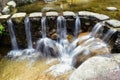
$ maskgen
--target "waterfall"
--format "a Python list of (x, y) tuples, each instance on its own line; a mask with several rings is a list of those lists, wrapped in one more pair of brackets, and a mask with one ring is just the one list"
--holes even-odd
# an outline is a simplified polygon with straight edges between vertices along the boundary
[(46, 17), (44, 17), (41, 19), (42, 31), (42, 38), (46, 38)]
[(31, 28), (30, 21), (28, 17), (26, 17), (24, 21), (26, 34), (27, 41), (28, 45), (28, 49), (32, 49), (33, 48), (31, 35), (31, 29), (30, 31)]
[(18, 42), (17, 44), (15, 33), (13, 27), (14, 27), (11, 17), (7, 22), (10, 35), (12, 46), (13, 50), (18, 50)]
[(64, 39), (66, 39), (67, 32), (66, 27), (66, 21), (64, 17), (63, 16), (59, 16), (57, 19), (57, 35), (58, 33), (59, 40)]
[(104, 24), (101, 22), (100, 22), (96, 24), (93, 28), (90, 34), (90, 36), (94, 37), (98, 37), (98, 33)]
[[(41, 38), (37, 41), (36, 48), (37, 49), (33, 49), (31, 34), (30, 28), (31, 29), (30, 21), (28, 17), (26, 17), (24, 21), (26, 34), (27, 41), (28, 45), (28, 49), (24, 49), (23, 51), (14, 51), (9, 53), (9, 55), (17, 56), (22, 56), (27, 55), (25, 56), (31, 55), (32, 57), (32, 54), (36, 53), (35, 56), (37, 53), (41, 55), (39, 56), (46, 57), (57, 57), (60, 61), (60, 63), (63, 63), (72, 66), (74, 66), (74, 64), (77, 58), (78, 57), (82, 54), (83, 55), (88, 55), (95, 52), (102, 53), (101, 52), (107, 53), (111, 50), (107, 47), (110, 47), (106, 44), (109, 43), (110, 43), (110, 39), (112, 35), (117, 31), (110, 29), (107, 33), (103, 38), (101, 41), (99, 38), (100, 34), (99, 33), (104, 30), (103, 29), (102, 27), (104, 26), (103, 22), (100, 22), (95, 25), (89, 35), (83, 36), (79, 38), (76, 37), (79, 35), (81, 28), (81, 22), (79, 17), (77, 15), (75, 22), (75, 27), (73, 32), (74, 40), (70, 43), (67, 38), (67, 34), (66, 19), (62, 16), (58, 16), (57, 21), (57, 29), (56, 31), (58, 36), (58, 40), (56, 41), (53, 40), (47, 37), (46, 29), (47, 25), (46, 27), (47, 18), (46, 17), (42, 17), (41, 22), (42, 29), (41, 30), (42, 38)], [(14, 50), (17, 50), (18, 48), (18, 47), (15, 35), (13, 28), (14, 27), (12, 22), (10, 18), (7, 22), (9, 27), (9, 29), (11, 40), (12, 45)], [(100, 52), (99, 51), (100, 49)]]
[(79, 17), (77, 15), (75, 22), (75, 24), (74, 35), (75, 40), (77, 38), (80, 31), (81, 26), (81, 22)]
[(106, 43), (108, 43), (108, 45), (111, 41), (111, 39), (109, 39), (113, 36), (112, 35), (117, 31), (113, 29), (109, 29), (105, 36), (104, 36), (102, 40)]

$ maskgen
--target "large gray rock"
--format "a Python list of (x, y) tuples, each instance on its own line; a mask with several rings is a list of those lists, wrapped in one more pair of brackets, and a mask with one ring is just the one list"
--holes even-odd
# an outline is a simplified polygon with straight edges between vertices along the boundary
[(93, 57), (84, 62), (81, 66), (77, 67), (79, 68), (75, 70), (70, 77), (69, 80), (120, 80), (120, 75), (119, 77), (120, 73), (120, 66), (119, 68), (120, 64), (120, 54), (114, 54), (116, 55), (109, 54), (111, 55), (99, 56)]

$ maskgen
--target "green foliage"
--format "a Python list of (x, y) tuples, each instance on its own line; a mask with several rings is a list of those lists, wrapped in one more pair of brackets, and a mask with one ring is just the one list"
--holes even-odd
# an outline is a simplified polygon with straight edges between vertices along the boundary
[(5, 30), (4, 26), (1, 24), (0, 25), (0, 35), (2, 35)]

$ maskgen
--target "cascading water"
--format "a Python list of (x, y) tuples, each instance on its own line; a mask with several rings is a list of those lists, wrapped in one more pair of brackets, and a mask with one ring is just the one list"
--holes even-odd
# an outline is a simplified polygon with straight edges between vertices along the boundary
[(30, 28), (31, 28), (30, 22), (28, 17), (26, 17), (24, 22), (25, 26), (26, 37), (27, 39), (28, 49), (33, 49), (32, 41)]
[(57, 56), (57, 49), (55, 41), (54, 41), (49, 38), (47, 38), (46, 33), (46, 17), (43, 17), (41, 21), (42, 31), (42, 39), (39, 39), (37, 42), (36, 49), (39, 53), (40, 51), (44, 57), (48, 57), (49, 56), (50, 58), (51, 54), (53, 56)]
[(81, 23), (80, 19), (77, 15), (75, 22), (75, 26), (74, 33), (74, 38), (76, 39), (77, 38), (79, 33), (80, 33)]
[(117, 31), (113, 29), (110, 29), (103, 38), (102, 40), (106, 43), (108, 43), (108, 45), (111, 41), (111, 39), (110, 39), (112, 35)]
[(98, 37), (99, 34), (97, 34), (104, 25), (104, 23), (102, 22), (100, 22), (96, 24), (93, 28), (90, 34), (90, 36), (94, 37)]
[(46, 38), (46, 17), (44, 17), (41, 19), (42, 31), (42, 38)]
[[(46, 27), (47, 17), (43, 17), (41, 20), (42, 32), (42, 38), (37, 41), (35, 52), (33, 51), (32, 50), (32, 54), (38, 52), (43, 56), (41, 57), (49, 57), (53, 56), (57, 57), (60, 61), (60, 65), (56, 65), (50, 69), (54, 68), (53, 71), (54, 73), (55, 71), (55, 70), (62, 73), (62, 72), (59, 67), (61, 66), (65, 68), (63, 72), (66, 71), (70, 70), (74, 65), (76, 62), (76, 58), (79, 57), (80, 54), (87, 55), (88, 55), (95, 52), (96, 50), (100, 50), (105, 53), (107, 53), (109, 52), (108, 45), (105, 44), (109, 43), (110, 36), (111, 37), (114, 33), (116, 31), (109, 30), (105, 36), (104, 35), (103, 41), (99, 39), (99, 33), (102, 29), (102, 26), (104, 26), (103, 22), (100, 22), (95, 25), (92, 30), (88, 35), (78, 38), (77, 37), (80, 31), (81, 25), (81, 23), (79, 17), (76, 18), (75, 24), (74, 35), (75, 39), (70, 43), (67, 38), (66, 20), (65, 19), (63, 16), (59, 16), (57, 19), (57, 31), (58, 39), (59, 40), (55, 41), (49, 38), (47, 38), (46, 31)], [(26, 36), (28, 44), (28, 49), (32, 49), (33, 48), (32, 45), (31, 35), (30, 26), (29, 18), (26, 18), (25, 20), (25, 24)], [(7, 21), (9, 22), (8, 23), (10, 32), (11, 40), (12, 44), (14, 49), (18, 49), (16, 39), (15, 34), (12, 27), (13, 25), (11, 19)], [(23, 50), (21, 54), (29, 54), (29, 53), (25, 51), (27, 50)], [(15, 42), (16, 45), (13, 44)], [(31, 50), (30, 53), (31, 55)], [(78, 44), (79, 43), (81, 44)]]
[(13, 27), (14, 27), (12, 20), (13, 19), (9, 19), (7, 22), (10, 35), (12, 46), (13, 50), (18, 50), (18, 46), (15, 34)]
[(59, 37), (59, 40), (66, 39), (67, 34), (66, 25), (66, 21), (64, 17), (63, 16), (59, 16), (57, 19), (57, 33)]
[(11, 50), (10, 53), (9, 51), (7, 56), (11, 57), (15, 57), (23, 55), (22, 54), (20, 49), (19, 51), (18, 45), (15, 34), (14, 29), (14, 25), (11, 18), (10, 19), (9, 18), (7, 22), (8, 26), (9, 32), (11, 40), (13, 50)]

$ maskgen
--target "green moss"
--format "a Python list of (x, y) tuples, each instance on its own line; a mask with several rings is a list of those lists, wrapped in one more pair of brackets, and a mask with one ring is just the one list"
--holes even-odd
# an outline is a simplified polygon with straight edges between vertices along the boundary
[[(64, 11), (66, 11), (67, 10), (76, 12), (84, 10), (91, 11), (103, 14), (105, 14), (111, 17), (112, 18), (114, 18), (120, 20), (120, 16), (119, 18), (120, 15), (120, 0), (91, 0), (88, 2), (84, 2), (86, 3), (81, 2), (80, 4), (80, 2), (77, 4), (73, 5), (69, 5), (70, 4), (69, 3), (65, 3), (63, 4), (68, 4), (68, 5), (64, 7), (63, 10)], [(41, 9), (47, 4), (45, 3), (40, 1), (40, 2), (35, 3), (28, 5), (23, 6), (18, 8), (18, 11), (21, 12), (27, 12), (28, 13), (41, 11)], [(118, 8), (119, 10), (117, 11), (110, 11), (106, 10), (106, 6), (107, 8), (109, 6), (113, 6)], [(57, 6), (61, 4), (61, 3), (62, 2), (58, 2), (54, 4)], [(60, 10), (59, 12), (61, 12)]]
[(2, 35), (5, 30), (5, 29), (1, 23), (0, 25), (0, 35)]

